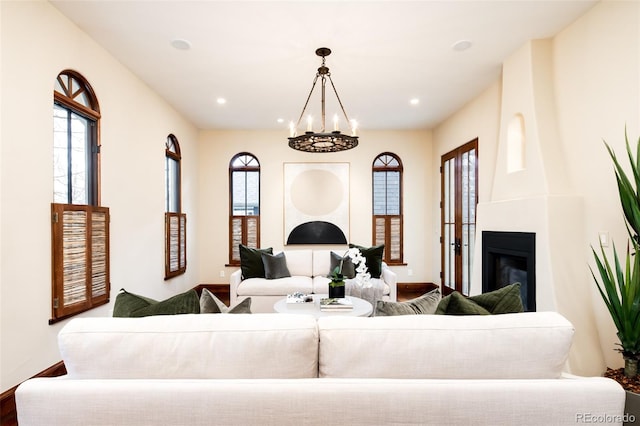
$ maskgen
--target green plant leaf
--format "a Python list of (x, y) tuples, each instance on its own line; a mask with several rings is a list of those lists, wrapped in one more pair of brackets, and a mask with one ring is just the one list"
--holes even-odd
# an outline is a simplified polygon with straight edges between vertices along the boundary
[(637, 192), (640, 187), (640, 137), (637, 144), (635, 158), (625, 128), (625, 145), (627, 157), (630, 164), (631, 174), (627, 174), (612, 148), (604, 141), (605, 145), (613, 163), (620, 202), (622, 208), (629, 237), (623, 260), (619, 255), (616, 246), (612, 243), (612, 260), (607, 254), (601, 244), (599, 252), (592, 247), (592, 251), (596, 265), (597, 273), (590, 267), (591, 273), (600, 294), (610, 314), (616, 328), (621, 353), (626, 357), (640, 358), (640, 203), (640, 197)]

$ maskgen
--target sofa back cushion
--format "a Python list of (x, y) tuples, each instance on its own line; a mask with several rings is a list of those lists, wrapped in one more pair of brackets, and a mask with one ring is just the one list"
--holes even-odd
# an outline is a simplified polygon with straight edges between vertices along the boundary
[(572, 324), (559, 314), (551, 312), (534, 312), (488, 316), (460, 316), (418, 315), (368, 318), (346, 317), (323, 317), (318, 320), (320, 342), (319, 351), (319, 377), (350, 378), (461, 379), (533, 379), (558, 378), (564, 368), (574, 331)]
[(286, 258), (287, 266), (291, 276), (301, 276), (312, 277), (312, 250), (308, 249), (301, 249), (299, 250), (288, 250), (284, 251)]
[(158, 316), (139, 318), (79, 318), (71, 320), (60, 332), (58, 338), (61, 353), (69, 378), (86, 379), (172, 379), (297, 378), (317, 377), (317, 361), (318, 335), (316, 321), (312, 316), (279, 314), (227, 315), (188, 315)]
[(331, 271), (331, 250), (321, 249), (319, 250), (313, 250), (313, 277), (320, 276), (327, 277)]

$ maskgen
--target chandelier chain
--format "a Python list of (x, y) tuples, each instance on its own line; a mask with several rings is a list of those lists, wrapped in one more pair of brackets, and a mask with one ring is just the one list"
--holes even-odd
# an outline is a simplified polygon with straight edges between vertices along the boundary
[(333, 82), (330, 74), (328, 74), (329, 80), (331, 84), (339, 104), (343, 114), (347, 122), (347, 124), (351, 130), (353, 130), (352, 126), (345, 109), (337, 92), (337, 90)]

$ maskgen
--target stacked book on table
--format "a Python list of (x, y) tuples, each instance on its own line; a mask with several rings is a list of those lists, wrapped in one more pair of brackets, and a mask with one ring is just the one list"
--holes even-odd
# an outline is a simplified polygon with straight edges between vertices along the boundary
[(340, 311), (351, 310), (353, 309), (353, 305), (352, 301), (348, 298), (322, 298), (320, 301), (320, 311)]
[(292, 294), (288, 294), (286, 298), (286, 303), (289, 304), (313, 304), (313, 297), (312, 295), (308, 295), (300, 292), (297, 292)]

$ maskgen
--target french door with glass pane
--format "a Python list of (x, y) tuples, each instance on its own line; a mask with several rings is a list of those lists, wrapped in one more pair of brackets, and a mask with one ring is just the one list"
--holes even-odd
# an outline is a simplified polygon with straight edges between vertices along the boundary
[(478, 140), (475, 139), (441, 157), (441, 192), (442, 196), (441, 209), (441, 251), (442, 267), (441, 274), (443, 295), (448, 294), (455, 290), (468, 296), (471, 277), (475, 238), (475, 227), (478, 186)]

